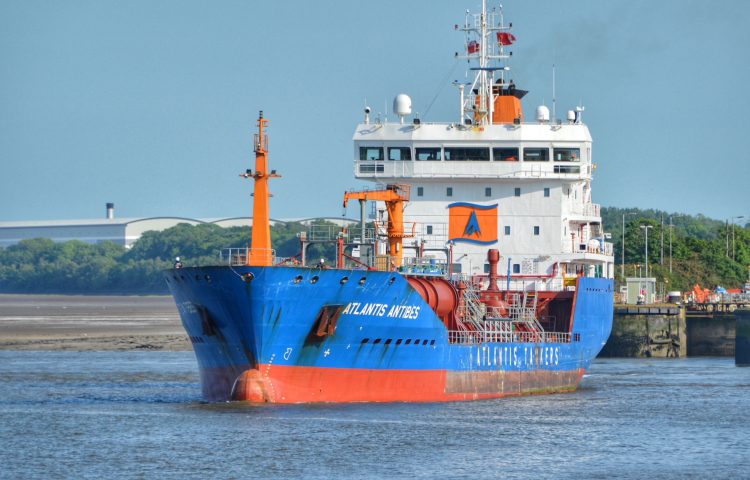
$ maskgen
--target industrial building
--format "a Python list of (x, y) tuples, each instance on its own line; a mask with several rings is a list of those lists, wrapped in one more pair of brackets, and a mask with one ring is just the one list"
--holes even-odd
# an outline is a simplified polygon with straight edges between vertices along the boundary
[[(91, 243), (110, 241), (129, 248), (147, 231), (161, 231), (183, 223), (192, 225), (211, 223), (225, 228), (239, 226), (252, 226), (252, 217), (239, 217), (216, 219), (200, 219), (177, 217), (114, 218), (114, 204), (108, 203), (106, 217), (101, 219), (34, 221), (0, 222), (0, 248), (16, 244), (25, 239), (38, 238), (47, 238), (57, 242), (76, 240)], [(324, 220), (341, 224), (351, 224), (354, 220), (338, 218), (311, 218), (309, 219), (297, 219), (271, 220), (271, 224), (291, 222), (309, 223), (315, 220)]]

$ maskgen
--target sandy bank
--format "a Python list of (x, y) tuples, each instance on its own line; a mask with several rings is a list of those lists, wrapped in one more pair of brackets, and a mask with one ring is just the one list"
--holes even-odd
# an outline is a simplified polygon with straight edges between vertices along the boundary
[(69, 296), (47, 295), (0, 295), (0, 349), (31, 350), (65, 350), (88, 351), (115, 350), (137, 350), (141, 349), (174, 351), (191, 350), (191, 345), (182, 327), (173, 299), (169, 296)]

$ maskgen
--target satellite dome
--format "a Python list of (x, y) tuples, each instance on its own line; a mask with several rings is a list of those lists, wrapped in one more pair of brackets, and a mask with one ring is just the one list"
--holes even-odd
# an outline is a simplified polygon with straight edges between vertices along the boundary
[(543, 123), (548, 122), (550, 117), (550, 112), (548, 108), (544, 105), (541, 105), (537, 107), (536, 112), (536, 117), (538, 122)]
[(401, 93), (396, 96), (393, 103), (393, 111), (399, 116), (401, 117), (412, 114), (412, 103), (411, 99), (407, 94)]

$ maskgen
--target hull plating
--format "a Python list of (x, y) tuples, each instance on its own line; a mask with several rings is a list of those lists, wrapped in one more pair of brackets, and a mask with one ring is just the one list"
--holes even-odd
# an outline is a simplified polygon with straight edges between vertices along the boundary
[[(211, 401), (240, 400), (271, 402), (433, 401), (465, 400), (575, 390), (583, 373), (601, 349), (610, 332), (612, 319), (612, 280), (581, 277), (576, 293), (570, 343), (490, 342), (470, 345), (449, 343), (445, 325), (399, 273), (271, 267), (200, 267), (168, 271), (168, 282), (195, 351), (201, 373), (204, 399)], [(329, 307), (340, 311), (334, 324), (321, 335), (320, 314)]]

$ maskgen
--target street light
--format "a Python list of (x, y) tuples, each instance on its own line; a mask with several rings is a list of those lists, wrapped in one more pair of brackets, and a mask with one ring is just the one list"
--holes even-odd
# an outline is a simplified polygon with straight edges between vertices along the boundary
[(735, 221), (744, 218), (744, 216), (736, 216), (731, 218), (732, 222), (732, 256), (733, 262), (735, 259), (735, 234), (734, 229), (735, 225)]
[(624, 282), (625, 276), (624, 270), (625, 260), (625, 219), (626, 215), (635, 215), (635, 212), (628, 213), (623, 213), (622, 218), (623, 225), (622, 238), (622, 252), (621, 271), (621, 275)]
[(648, 230), (654, 226), (648, 225), (640, 225), (640, 229), (644, 229), (645, 233), (645, 257), (646, 273), (646, 277), (647, 279), (649, 275), (648, 250)]
[(678, 215), (670, 215), (669, 220), (669, 255), (669, 268), (670, 276), (672, 273), (672, 235), (673, 225), (672, 220), (674, 217), (678, 217), (685, 216), (680, 214)]

